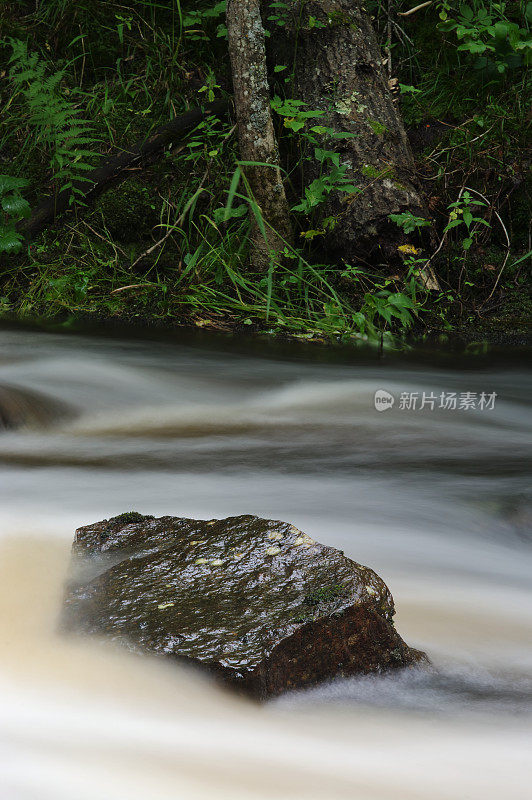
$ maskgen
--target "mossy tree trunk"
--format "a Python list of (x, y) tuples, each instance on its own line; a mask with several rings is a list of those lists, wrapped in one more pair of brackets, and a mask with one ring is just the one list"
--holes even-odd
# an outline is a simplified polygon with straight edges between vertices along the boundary
[(291, 241), (291, 230), (288, 206), (280, 169), (278, 149), (272, 120), (266, 61), (265, 34), (261, 17), (260, 0), (228, 0), (226, 16), (238, 134), (241, 161), (258, 162), (272, 166), (245, 166), (245, 174), (254, 199), (260, 208), (265, 227), (266, 237), (251, 214), (252, 236), (252, 248), (251, 259), (254, 266), (262, 270), (268, 267), (272, 253), (278, 254), (285, 248), (284, 240)]
[[(427, 216), (415, 175), (413, 155), (403, 125), (393, 101), (382, 65), (382, 55), (368, 14), (359, 0), (286, 0), (289, 7), (285, 14), (283, 27), (271, 24), (269, 46), (271, 63), (295, 66), (291, 96), (305, 102), (309, 109), (323, 111), (324, 115), (309, 124), (331, 127), (335, 132), (355, 134), (353, 138), (332, 139), (324, 142), (325, 147), (340, 153), (351, 183), (363, 190), (348, 196), (341, 192), (333, 192), (319, 209), (320, 218), (335, 217), (337, 226), (327, 235), (325, 246), (343, 260), (353, 262), (361, 255), (375, 262), (387, 263), (398, 258), (398, 246), (409, 241), (402, 230), (389, 220), (389, 215), (409, 211), (418, 216)], [(308, 184), (319, 175), (320, 165), (311, 160), (304, 163), (304, 184)], [(270, 0), (263, 0), (263, 15), (271, 15)], [(419, 245), (419, 238), (414, 237), (411, 242)]]

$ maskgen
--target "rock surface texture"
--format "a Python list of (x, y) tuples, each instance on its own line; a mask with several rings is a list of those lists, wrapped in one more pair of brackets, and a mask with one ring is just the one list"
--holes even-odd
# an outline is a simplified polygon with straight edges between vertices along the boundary
[(407, 647), (393, 626), (394, 602), (386, 585), (373, 570), (355, 563), (334, 548), (318, 544), (291, 524), (248, 516), (206, 521), (170, 517), (152, 518), (133, 512), (77, 529), (73, 550), (76, 561), (97, 576), (70, 586), (65, 603), (65, 621), (67, 629), (110, 636), (135, 650), (184, 660), (202, 666), (235, 688), (261, 699), (341, 675), (360, 674), (407, 666), (424, 659), (424, 654)]

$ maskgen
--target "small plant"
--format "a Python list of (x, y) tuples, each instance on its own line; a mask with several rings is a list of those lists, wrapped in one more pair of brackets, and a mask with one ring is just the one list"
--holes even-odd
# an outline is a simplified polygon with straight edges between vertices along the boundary
[(403, 293), (399, 292), (393, 292), (385, 288), (381, 288), (374, 292), (364, 294), (364, 303), (362, 307), (361, 312), (365, 319), (366, 326), (379, 327), (376, 322), (380, 316), (386, 323), (391, 324), (395, 316), (401, 323), (402, 327), (407, 328), (413, 324), (416, 305), (412, 299)]
[(204, 94), (208, 102), (213, 102), (215, 99), (217, 89), (220, 89), (220, 85), (216, 81), (216, 77), (213, 71), (209, 69), (208, 73), (205, 79), (205, 84), (197, 91), (201, 94)]
[[(306, 187), (301, 202), (293, 206), (292, 211), (310, 215), (327, 197), (332, 192), (342, 192), (353, 194), (359, 190), (352, 182), (348, 176), (348, 167), (340, 162), (340, 153), (319, 146), (324, 136), (334, 139), (352, 138), (354, 134), (342, 132), (337, 132), (327, 126), (315, 125), (308, 127), (309, 120), (323, 116), (326, 113), (322, 110), (309, 110), (303, 101), (291, 99), (285, 99), (275, 96), (271, 104), (273, 109), (283, 120), (283, 126), (291, 132), (298, 135), (307, 146), (307, 151), (311, 146), (313, 153), (313, 158), (308, 155), (302, 157), (306, 160), (316, 160), (320, 165), (320, 175)], [(308, 232), (312, 234), (309, 238), (325, 233), (325, 229)]]
[(468, 191), (465, 191), (458, 200), (450, 204), (448, 208), (450, 211), (449, 220), (443, 232), (446, 233), (452, 229), (460, 226), (464, 226), (467, 232), (466, 236), (462, 239), (462, 246), (465, 251), (469, 250), (478, 231), (475, 228), (475, 224), (481, 224), (489, 228), (489, 223), (481, 217), (474, 216), (474, 207), (485, 207), (486, 203), (473, 199)]
[(429, 220), (416, 216), (410, 212), (404, 212), (399, 214), (393, 214), (389, 215), (389, 219), (397, 225), (397, 226), (402, 228), (405, 234), (409, 234), (423, 227), (430, 226), (431, 224)]
[(273, 13), (269, 15), (267, 19), (271, 22), (280, 27), (286, 27), (287, 15), (290, 8), (288, 3), (278, 1), (280, 2), (270, 2), (269, 7)]
[(218, 158), (223, 154), (226, 145), (230, 139), (232, 133), (231, 126), (226, 122), (222, 122), (216, 115), (211, 115), (199, 123), (191, 133), (187, 139), (187, 153), (181, 157), (187, 161), (196, 162), (202, 158), (211, 163), (213, 159)]
[[(283, 120), (284, 127), (296, 133), (301, 132), (305, 127), (307, 120), (323, 116), (325, 112), (321, 110), (305, 110), (306, 104), (300, 100), (287, 98), (283, 99), (276, 95), (271, 102), (271, 107)], [(314, 128), (310, 129), (317, 132), (324, 131), (327, 129)]]
[[(347, 174), (348, 169), (345, 165), (333, 166), (329, 172), (312, 181), (309, 186), (305, 187), (304, 193), (304, 197), (301, 202), (292, 207), (292, 211), (299, 212), (305, 214), (311, 214), (313, 210), (323, 202), (331, 192), (345, 192), (349, 194), (353, 194), (358, 191), (357, 187), (353, 185)], [(311, 232), (315, 235), (324, 234), (324, 230)]]
[[(192, 41), (209, 41), (209, 35), (205, 29), (211, 21), (221, 17), (225, 14), (227, 1), (223, 0), (208, 8), (189, 10), (183, 13), (181, 17), (182, 25), (185, 30), (187, 38)], [(226, 26), (222, 23), (217, 26), (217, 35), (219, 38), (226, 37), (227, 33)]]
[(22, 236), (16, 229), (16, 224), (22, 219), (30, 215), (30, 207), (28, 203), (21, 195), (21, 190), (28, 186), (28, 180), (0, 174), (0, 199), (2, 210), (2, 214), (0, 218), (0, 253), (4, 252), (8, 254), (18, 252), (22, 246)]
[(467, 52), (475, 57), (475, 68), (482, 69), (494, 64), (498, 73), (504, 73), (507, 69), (532, 64), (532, 40), (528, 26), (532, 21), (532, 2), (527, 3), (523, 22), (527, 25), (522, 27), (506, 16), (507, 2), (485, 4), (480, 0), (473, 0), (469, 3), (461, 3), (458, 9), (447, 0), (443, 0), (440, 5), (438, 30), (445, 32), (454, 31), (460, 43), (457, 50)]

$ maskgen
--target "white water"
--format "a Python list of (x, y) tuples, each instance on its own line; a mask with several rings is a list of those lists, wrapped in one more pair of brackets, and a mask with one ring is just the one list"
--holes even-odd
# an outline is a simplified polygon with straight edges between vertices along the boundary
[[(70, 404), (72, 412), (48, 428), (0, 433), (0, 800), (165, 800), (185, 798), (312, 798), (514, 799), (530, 797), (532, 700), (531, 459), (530, 375), (518, 370), (459, 371), (378, 365), (344, 366), (250, 358), (174, 345), (0, 331), (0, 383), (35, 391)], [(60, 639), (55, 628), (74, 527), (128, 510), (209, 518), (249, 512), (290, 521), (316, 538), (373, 567), (386, 580), (396, 599), (398, 629), (408, 643), (427, 650), (435, 669), (336, 682), (259, 707), (234, 698), (193, 673), (92, 642)], [(482, 412), (373, 410), (373, 393), (381, 387), (397, 395), (402, 391), (497, 391), (495, 410)]]

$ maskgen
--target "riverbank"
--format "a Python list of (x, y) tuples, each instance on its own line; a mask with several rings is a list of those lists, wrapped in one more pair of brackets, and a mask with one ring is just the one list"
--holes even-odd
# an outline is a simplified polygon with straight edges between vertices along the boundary
[(341, 333), (325, 335), (321, 332), (294, 333), (281, 327), (267, 328), (254, 324), (250, 325), (233, 318), (209, 319), (186, 316), (175, 318), (150, 316), (143, 307), (129, 309), (120, 314), (108, 315), (97, 312), (65, 312), (51, 316), (21, 317), (8, 313), (0, 317), (0, 327), (8, 328), (110, 336), (125, 336), (135, 338), (188, 341), (200, 343), (218, 341), (228, 347), (232, 341), (234, 346), (248, 352), (259, 350), (280, 354), (289, 345), (292, 351), (312, 359), (320, 352), (325, 360), (346, 359), (365, 352), (369, 354), (391, 358), (393, 354), (407, 356), (412, 353), (421, 358), (429, 357), (435, 361), (465, 356), (497, 358), (500, 353), (506, 359), (508, 351), (514, 351), (518, 360), (532, 350), (532, 343), (530, 301), (525, 297), (516, 307), (510, 299), (508, 303), (508, 315), (500, 314), (450, 329), (438, 328), (436, 319), (434, 327), (418, 325), (405, 336), (368, 340), (365, 336)]
[[(89, 318), (111, 325), (142, 325), (171, 330), (186, 326), (228, 332), (396, 348), (426, 341), (444, 344), (464, 340), (466, 348), (530, 343), (530, 157), (527, 139), (530, 119), (522, 99), (530, 89), (522, 51), (509, 53), (497, 65), (457, 47), (452, 15), (444, 25), (432, 6), (405, 18), (378, 5), (369, 7), (384, 52), (388, 48), (389, 14), (406, 34), (393, 41), (393, 85), (415, 158), (415, 178), (427, 202), (425, 218), (397, 214), (389, 226), (413, 233), (415, 246), (406, 245), (388, 258), (384, 239), (351, 263), (321, 245), (330, 231), (320, 227), (312, 207), (303, 215), (298, 174), (304, 160), (313, 156), (302, 133), (291, 128), (292, 117), (275, 112), (275, 125), (287, 171), (286, 183), (295, 235), (266, 271), (253, 272), (249, 234), (250, 199), (241, 176), (230, 95), (232, 91), (223, 16), (226, 4), (183, 5), (177, 17), (174, 4), (101, 4), (88, 0), (79, 6), (8, 4), (0, 22), (0, 53), (8, 66), (0, 90), (4, 124), (0, 136), (0, 194), (4, 204), (0, 227), (0, 316), (76, 325)], [(214, 102), (223, 107), (148, 159), (130, 164), (97, 196), (85, 196), (82, 178), (98, 165), (133, 152), (155, 132), (193, 109)], [(46, 199), (62, 197), (63, 187), (76, 186), (70, 206), (34, 238), (22, 238), (25, 221)], [(498, 12), (504, 25), (529, 25), (514, 4)], [(428, 263), (435, 272), (440, 288), (428, 291), (424, 274)], [(280, 71), (271, 92), (290, 95)], [(341, 214), (327, 222), (333, 232), (343, 224)]]

